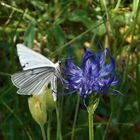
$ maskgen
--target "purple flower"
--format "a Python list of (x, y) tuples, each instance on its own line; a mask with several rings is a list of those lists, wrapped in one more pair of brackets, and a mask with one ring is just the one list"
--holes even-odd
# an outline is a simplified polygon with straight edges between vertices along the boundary
[[(115, 61), (108, 49), (106, 49), (100, 48), (100, 51), (95, 54), (94, 54), (90, 51), (86, 49), (85, 50), (82, 60), (82, 64), (81, 67), (76, 66), (73, 62), (72, 58), (71, 57), (66, 59), (64, 72), (65, 78), (65, 82), (67, 86), (65, 88), (70, 90), (73, 91), (79, 91), (82, 98), (85, 104), (85, 101), (86, 97), (93, 93), (100, 94), (107, 94), (111, 92), (108, 92), (110, 87), (118, 85), (122, 77), (121, 75), (117, 81), (116, 78), (116, 72)], [(107, 56), (109, 60), (109, 63), (106, 62)]]

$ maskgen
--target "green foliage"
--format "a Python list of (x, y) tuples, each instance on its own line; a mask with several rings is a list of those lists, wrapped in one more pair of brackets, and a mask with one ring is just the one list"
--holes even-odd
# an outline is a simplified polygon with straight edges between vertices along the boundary
[[(28, 97), (16, 95), (16, 89), (12, 84), (9, 75), (21, 70), (17, 56), (15, 47), (17, 43), (24, 42), (29, 47), (41, 52), (55, 63), (59, 58), (64, 60), (69, 52), (68, 46), (73, 45), (74, 60), (79, 66), (83, 52), (83, 46), (93, 49), (99, 40), (103, 45), (103, 47), (108, 47), (117, 60), (116, 64), (118, 68), (118, 73), (121, 73), (121, 61), (124, 60), (125, 64), (125, 71), (123, 80), (121, 85), (116, 88), (126, 96), (116, 95), (104, 95), (101, 99), (98, 107), (95, 112), (94, 118), (95, 130), (95, 140), (136, 140), (140, 139), (139, 133), (140, 131), (140, 83), (140, 31), (140, 14), (140, 0), (134, 0), (130, 1), (124, 0), (62, 0), (47, 1), (43, 0), (24, 0), (19, 1), (6, 0), (8, 1), (1, 0), (0, 3), (0, 79), (0, 140), (28, 140), (37, 140), (42, 138), (39, 126), (33, 121), (28, 108)], [(77, 99), (75, 95), (65, 97), (60, 95), (57, 104), (56, 111), (49, 112), (48, 118), (48, 122), (45, 126), (45, 128), (48, 140), (66, 140), (71, 138), (76, 102)], [(74, 136), (74, 140), (83, 140), (88, 139), (88, 117), (87, 112), (81, 101), (80, 103), (76, 122), (76, 127)], [(59, 94), (65, 92), (61, 86), (58, 89)]]

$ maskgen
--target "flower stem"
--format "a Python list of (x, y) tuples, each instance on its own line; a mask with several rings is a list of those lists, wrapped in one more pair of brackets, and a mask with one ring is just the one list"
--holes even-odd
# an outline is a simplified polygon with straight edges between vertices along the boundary
[(41, 130), (42, 134), (42, 136), (43, 140), (46, 140), (46, 137), (44, 127), (43, 125), (40, 125)]
[(94, 118), (93, 120), (94, 113), (96, 109), (98, 106), (100, 98), (94, 98), (94, 100), (91, 98), (89, 105), (87, 109), (88, 109), (88, 113), (89, 127), (89, 140), (94, 140)]
[(74, 118), (72, 129), (72, 131), (71, 140), (74, 140), (74, 135), (76, 123), (77, 119), (79, 106), (80, 100), (80, 95), (78, 94), (76, 106)]
[(93, 118), (94, 113), (92, 109), (94, 108), (90, 107), (89, 108), (88, 113), (89, 127), (89, 140), (94, 140), (94, 124), (93, 121), (94, 123)]

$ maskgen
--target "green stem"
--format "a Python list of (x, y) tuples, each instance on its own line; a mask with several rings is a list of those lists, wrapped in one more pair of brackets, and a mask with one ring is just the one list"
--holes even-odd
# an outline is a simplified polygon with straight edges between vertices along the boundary
[(26, 127), (25, 126), (21, 120), (18, 116), (14, 111), (14, 109), (13, 111), (11, 107), (10, 109), (10, 107), (6, 102), (1, 99), (0, 99), (2, 104), (3, 104), (10, 113), (14, 116), (17, 121), (23, 128), (23, 129), (27, 135), (29, 139), (29, 140), (33, 140), (32, 136), (28, 128)]
[(121, 0), (118, 0), (116, 6), (114, 10), (117, 11), (120, 5)]
[(0, 4), (5, 7), (17, 12), (22, 13), (20, 14), (24, 14), (24, 17), (28, 18), (30, 20), (34, 21), (34, 18), (32, 17), (28, 14), (27, 15), (27, 11), (26, 13), (25, 11), (20, 9), (7, 4), (3, 2), (0, 3)]
[(105, 140), (107, 132), (108, 131), (111, 120), (112, 116), (112, 111), (109, 118), (109, 119), (107, 123), (103, 137), (103, 140)]
[(46, 140), (46, 137), (44, 127), (43, 125), (40, 125), (41, 130), (42, 134), (42, 136), (43, 140)]
[(93, 121), (94, 123), (93, 118), (94, 112), (93, 111), (93, 107), (91, 106), (90, 108), (89, 106), (88, 113), (89, 127), (89, 140), (94, 140), (94, 124)]
[(93, 95), (91, 99), (90, 97), (90, 100), (89, 105), (87, 109), (88, 109), (88, 113), (89, 127), (89, 140), (94, 140), (94, 118), (93, 120), (94, 113), (96, 109), (98, 106), (100, 98), (100, 96), (97, 97), (96, 94), (94, 97)]
[(76, 124), (78, 113), (80, 100), (80, 95), (78, 94), (76, 106), (74, 118), (72, 129), (72, 131), (71, 140), (74, 140), (74, 136)]
[(51, 134), (50, 136), (51, 132), (50, 134), (51, 127), (51, 123), (52, 113), (50, 110), (49, 115), (49, 116), (47, 128), (47, 140), (51, 140)]
[(61, 122), (59, 110), (56, 104), (56, 109), (57, 123), (57, 133), (56, 140), (62, 140), (61, 127)]

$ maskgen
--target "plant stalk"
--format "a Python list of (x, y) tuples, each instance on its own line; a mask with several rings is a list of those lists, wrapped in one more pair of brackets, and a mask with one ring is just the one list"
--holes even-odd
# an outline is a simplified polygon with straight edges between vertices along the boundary
[(91, 107), (93, 106), (89, 107), (88, 114), (89, 128), (89, 140), (94, 140), (94, 122), (93, 117), (94, 113), (92, 109), (94, 109)]
[(50, 110), (49, 115), (48, 123), (47, 127), (48, 125), (47, 130), (47, 140), (51, 140), (51, 124), (52, 112)]
[(46, 140), (45, 130), (43, 125), (40, 125), (41, 130), (42, 134), (42, 136), (43, 140)]
[(74, 140), (74, 136), (76, 124), (78, 113), (80, 100), (80, 95), (78, 94), (76, 106), (74, 118), (72, 129), (72, 131), (71, 140)]
[(57, 123), (57, 129), (56, 140), (62, 140), (61, 127), (61, 120), (59, 111), (60, 111), (57, 106), (56, 104), (56, 109)]

